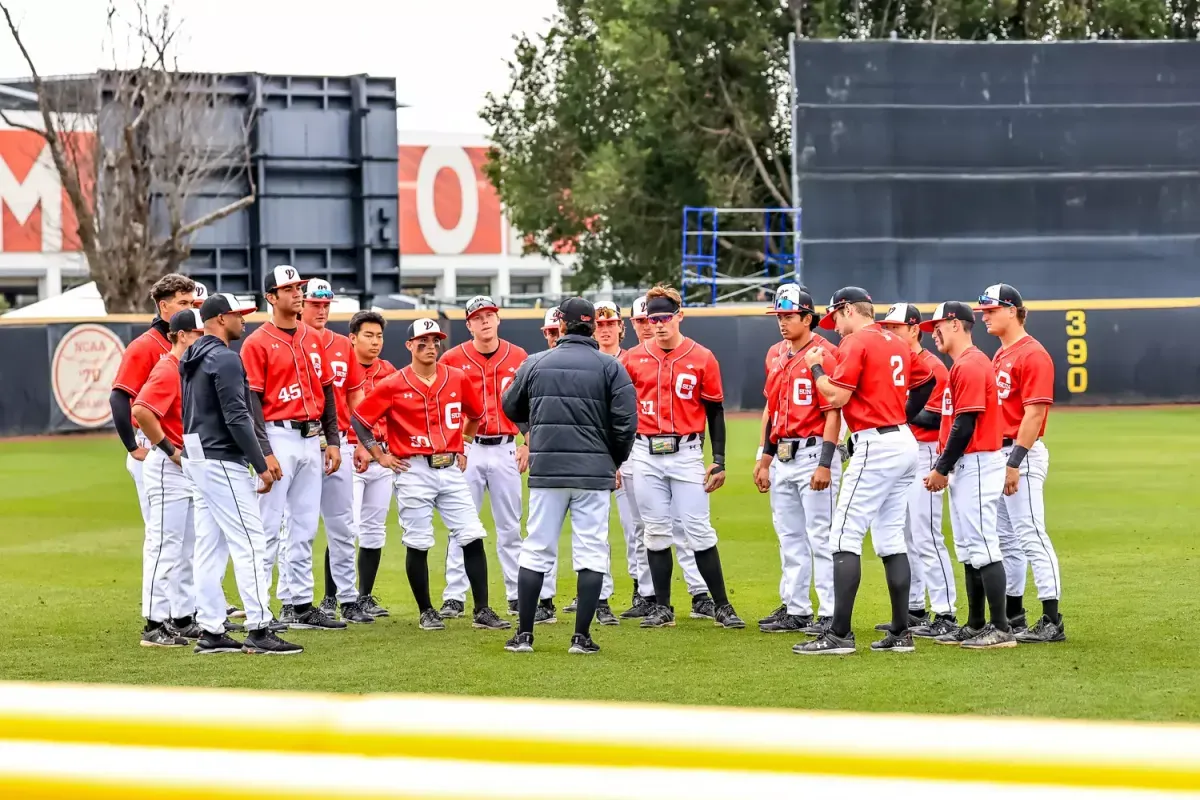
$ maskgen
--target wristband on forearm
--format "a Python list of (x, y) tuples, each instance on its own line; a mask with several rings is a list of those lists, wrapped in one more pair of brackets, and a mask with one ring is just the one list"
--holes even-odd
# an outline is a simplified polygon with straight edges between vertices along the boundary
[(1028, 452), (1028, 449), (1018, 444), (1014, 444), (1006, 465), (1012, 468), (1019, 468)]
[(810, 370), (814, 383), (826, 374), (821, 364), (816, 364), (811, 367)]
[(175, 454), (176, 450), (165, 436), (161, 441), (154, 446), (161, 451), (167, 456), (170, 457)]
[(764, 447), (760, 446), (757, 450), (755, 456), (755, 461), (756, 463), (761, 460), (764, 454)]
[(827, 469), (831, 467), (834, 454), (837, 449), (837, 442), (823, 441), (822, 446), (821, 454), (819, 458), (819, 466)]

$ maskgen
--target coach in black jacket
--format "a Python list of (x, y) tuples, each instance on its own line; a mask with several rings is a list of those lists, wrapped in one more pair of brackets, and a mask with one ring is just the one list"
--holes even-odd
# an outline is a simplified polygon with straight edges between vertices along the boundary
[(596, 313), (592, 304), (581, 298), (570, 298), (560, 306), (560, 337), (556, 347), (528, 358), (503, 396), (503, 412), (513, 423), (529, 425), (529, 500), (528, 535), (522, 547), (518, 585), (519, 632), (505, 646), (511, 652), (532, 652), (533, 621), (544, 575), (556, 558), (558, 539), (568, 510), (571, 516), (573, 565), (579, 574), (577, 624), (569, 653), (588, 654), (599, 651), (588, 633), (599, 599), (604, 574), (609, 571), (608, 542), (609, 493), (616, 487), (617, 468), (631, 455), (637, 424), (636, 396), (625, 368), (613, 357), (600, 353), (593, 337)]

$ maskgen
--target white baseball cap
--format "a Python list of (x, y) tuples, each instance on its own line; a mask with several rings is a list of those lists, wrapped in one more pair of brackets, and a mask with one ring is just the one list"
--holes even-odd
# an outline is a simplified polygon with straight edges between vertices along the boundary
[(290, 265), (277, 265), (264, 278), (264, 294), (286, 286), (307, 284), (307, 281), (301, 277), (298, 270)]
[(432, 335), (439, 339), (447, 339), (447, 334), (442, 331), (440, 325), (434, 319), (426, 318), (421, 318), (414, 321), (409, 325), (406, 338), (408, 341), (428, 335)]
[(555, 308), (548, 309), (545, 315), (544, 322), (541, 330), (554, 329), (558, 329), (561, 314), (558, 308), (554, 307)]
[(193, 306), (198, 308), (208, 298), (209, 293), (205, 285), (198, 281), (194, 281), (194, 295)]
[(597, 301), (594, 305), (597, 319), (613, 319), (611, 318), (621, 319), (621, 314), (620, 307), (615, 303), (611, 301)]
[(319, 279), (312, 279), (307, 282), (305, 289), (305, 301), (321, 303), (331, 303), (335, 296), (334, 292), (331, 286), (327, 281)]
[(639, 297), (633, 302), (630, 317), (632, 319), (644, 319), (648, 317), (647, 304), (647, 297), (643, 295)]

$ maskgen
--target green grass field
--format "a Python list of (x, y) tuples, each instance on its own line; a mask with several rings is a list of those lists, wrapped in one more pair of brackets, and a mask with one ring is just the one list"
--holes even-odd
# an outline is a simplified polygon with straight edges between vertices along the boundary
[[(1195, 634), (1200, 605), (1196, 526), (1200, 502), (1190, 494), (1200, 482), (1200, 409), (1053, 412), (1047, 439), (1052, 456), (1047, 501), (1049, 526), (1060, 557), (1065, 591), (1062, 605), (1070, 641), (1064, 644), (975, 653), (921, 643), (911, 657), (867, 653), (875, 623), (886, 618), (886, 591), (878, 559), (866, 557), (855, 622), (860, 652), (848, 658), (803, 659), (790, 653), (795, 637), (761, 635), (752, 622), (777, 606), (779, 558), (766, 499), (749, 480), (756, 424), (742, 419), (731, 425), (730, 481), (713, 498), (713, 514), (733, 603), (751, 627), (728, 632), (684, 616), (676, 629), (645, 631), (627, 620), (618, 628), (593, 628), (603, 653), (589, 660), (566, 655), (573, 617), (560, 613), (559, 625), (539, 627), (534, 657), (505, 654), (500, 633), (473, 630), (465, 620), (450, 621), (446, 632), (426, 633), (417, 629), (394, 513), (377, 592), (394, 615), (371, 626), (336, 632), (295, 632), (288, 636), (307, 648), (297, 659), (198, 658), (188, 650), (160, 651), (138, 647), (142, 530), (133, 488), (115, 439), (92, 437), (0, 442), (0, 589), (7, 607), (0, 644), (0, 679), (240, 687), (343, 692), (422, 692), (824, 709), (1175, 720), (1200, 718), (1200, 643)], [(617, 611), (624, 609), (631, 590), (614, 510), (612, 534)], [(488, 541), (494, 599), (503, 597), (492, 543)], [(571, 598), (573, 574), (560, 577), (560, 607)], [(1039, 608), (1031, 579), (1026, 607)], [(443, 577), (434, 568), (433, 591), (439, 597)], [(687, 598), (676, 568), (676, 597)], [(444, 538), (430, 560), (440, 565)]]

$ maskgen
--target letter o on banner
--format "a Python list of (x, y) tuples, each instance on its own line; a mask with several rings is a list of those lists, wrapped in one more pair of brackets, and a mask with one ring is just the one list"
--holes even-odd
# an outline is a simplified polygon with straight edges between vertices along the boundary
[[(427, 244), (434, 253), (448, 255), (459, 254), (465, 251), (473, 238), (479, 217), (479, 203), (477, 181), (474, 167), (463, 147), (453, 146), (431, 146), (424, 151), (418, 170), (416, 184), (416, 210), (419, 224)], [(444, 228), (438, 219), (436, 212), (435, 181), (438, 174), (442, 169), (450, 169), (458, 176), (461, 192), (461, 209), (457, 223), (453, 228)]]

